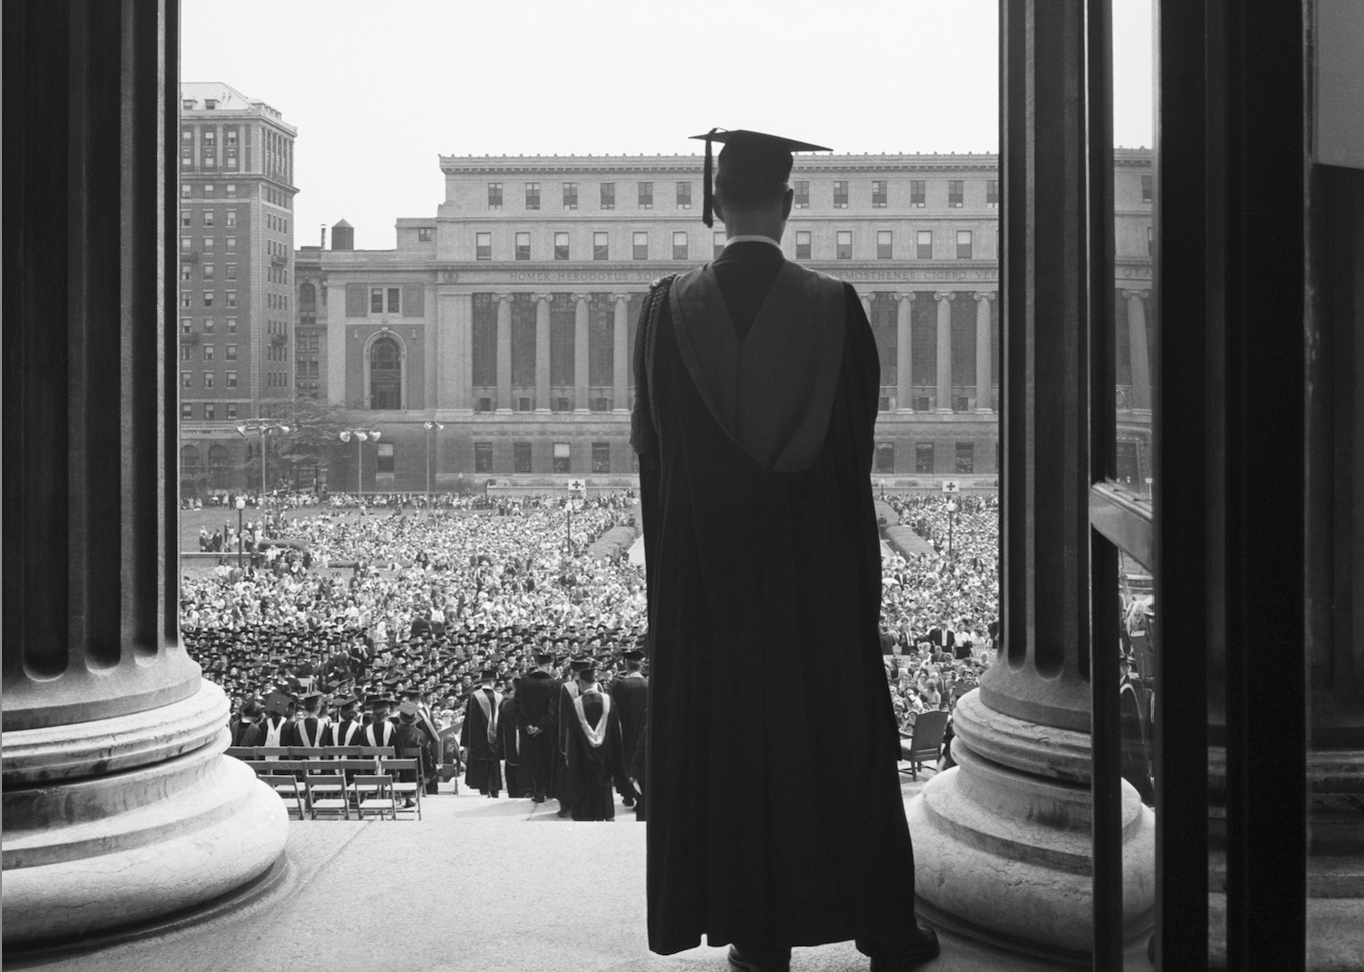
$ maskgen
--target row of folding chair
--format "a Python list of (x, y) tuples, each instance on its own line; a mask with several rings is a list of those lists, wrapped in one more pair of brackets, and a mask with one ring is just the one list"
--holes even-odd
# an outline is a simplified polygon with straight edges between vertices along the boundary
[(374, 756), (392, 756), (396, 753), (394, 747), (375, 747), (359, 746), (337, 747), (304, 747), (300, 746), (276, 747), (257, 746), (255, 747), (229, 747), (226, 751), (227, 755), (246, 761), (265, 759), (326, 759)]
[(423, 784), (420, 758), (404, 759), (374, 756), (363, 758), (250, 761), (258, 776), (288, 803), (291, 817), (316, 820), (321, 816), (350, 820), (353, 809), (358, 819), (376, 818), (394, 820), (405, 814), (420, 821)]

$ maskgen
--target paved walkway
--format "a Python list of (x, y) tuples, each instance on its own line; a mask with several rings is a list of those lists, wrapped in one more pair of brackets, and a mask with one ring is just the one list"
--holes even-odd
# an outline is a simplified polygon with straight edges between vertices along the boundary
[[(286, 852), (288, 873), (280, 885), (255, 901), (212, 921), (82, 955), (43, 960), (4, 956), (7, 969), (43, 968), (55, 972), (254, 972), (272, 969), (343, 969), (360, 972), (383, 969), (420, 972), (728, 972), (724, 948), (699, 948), (666, 958), (647, 951), (644, 878), (645, 825), (620, 806), (615, 823), (577, 823), (556, 817), (554, 800), (533, 811), (531, 802), (444, 793), (426, 798), (422, 822), (291, 822)], [(924, 968), (930, 972), (987, 971), (1038, 972), (1051, 966), (943, 934), (943, 957)], [(863, 972), (868, 964), (849, 942), (795, 951), (794, 972)], [(904, 781), (907, 799), (925, 785)]]

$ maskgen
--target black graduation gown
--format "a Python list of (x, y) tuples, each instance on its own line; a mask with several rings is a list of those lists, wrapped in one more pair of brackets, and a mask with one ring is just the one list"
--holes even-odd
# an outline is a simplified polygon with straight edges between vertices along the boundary
[(521, 758), (520, 741), (515, 708), (515, 697), (503, 699), (500, 705), (497, 733), (498, 735), (497, 754), (504, 762), (504, 770), (507, 793), (509, 797), (515, 798), (523, 795), (524, 785), (519, 769)]
[(592, 745), (577, 713), (575, 704), (569, 703), (560, 716), (568, 722), (567, 741), (567, 788), (571, 796), (571, 816), (574, 821), (605, 821), (614, 819), (614, 797), (612, 788), (620, 772), (620, 725), (614, 705), (604, 712), (606, 697), (599, 691), (592, 691), (583, 696), (584, 718), (595, 730), (603, 730), (601, 723), (604, 717), (606, 723), (600, 745)]
[[(497, 739), (495, 728), (490, 738), (489, 724), (492, 714), (497, 712), (502, 699), (489, 690), (478, 688), (471, 693), (466, 702), (464, 723), (461, 728), (460, 745), (468, 750), (465, 779), (466, 786), (485, 794), (498, 794), (502, 787), (501, 769), (496, 748)], [(479, 699), (480, 695), (489, 702), (489, 715), (485, 715)]]
[[(536, 670), (519, 680), (516, 697), (517, 722), (522, 734), (522, 746), (519, 770), (523, 777), (523, 786), (536, 796), (544, 796), (550, 790), (551, 759), (555, 751), (556, 739), (553, 720), (552, 705), (560, 683), (549, 673)], [(541, 730), (533, 736), (528, 730), (533, 726)]]
[[(632, 765), (637, 743), (641, 743), (641, 734), (647, 711), (648, 682), (645, 677), (627, 675), (615, 680), (611, 687), (611, 694), (620, 725), (622, 742), (621, 765), (626, 768)], [(630, 785), (628, 775), (622, 773), (618, 782), (623, 796), (635, 797), (634, 788)]]
[[(875, 340), (854, 289), (844, 285), (844, 313), (826, 299), (844, 325), (826, 426), (809, 465), (781, 472), (755, 459), (717, 419), (687, 367), (672, 307), (665, 307), (652, 337), (644, 329), (637, 340), (635, 437), (640, 463), (651, 657), (648, 727), (647, 891), (650, 949), (665, 955), (698, 946), (704, 933), (712, 946), (735, 942), (805, 945), (869, 938), (913, 919), (913, 858), (897, 769), (899, 739), (877, 636), (881, 589), (879, 538), (870, 483), (880, 376)], [(715, 270), (736, 331), (781, 345), (734, 309), (763, 303), (765, 289), (783, 273), (799, 284), (800, 271), (786, 271), (775, 248), (756, 242)], [(758, 376), (768, 388), (784, 371), (779, 367)], [(738, 672), (763, 672), (758, 680), (736, 677)], [(691, 345), (692, 357), (717, 351)], [(800, 396), (787, 389), (788, 406)]]
[(550, 778), (551, 784), (551, 793), (565, 809), (572, 803), (572, 794), (567, 782), (567, 755), (569, 725), (568, 720), (572, 715), (572, 700), (577, 697), (578, 687), (576, 680), (571, 680), (561, 682), (557, 681), (553, 704), (554, 736)]

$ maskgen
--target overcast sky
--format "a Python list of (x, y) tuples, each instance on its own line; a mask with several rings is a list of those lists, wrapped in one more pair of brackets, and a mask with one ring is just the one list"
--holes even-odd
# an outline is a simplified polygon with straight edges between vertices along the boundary
[[(392, 249), (395, 218), (432, 216), (444, 193), (437, 155), (686, 154), (702, 150), (686, 137), (716, 126), (772, 132), (830, 146), (840, 152), (997, 152), (997, 0), (852, 0), (784, 9), (766, 0), (693, 0), (665, 5), (638, 0), (478, 0), (182, 0), (182, 80), (223, 82), (276, 108), (296, 129), (296, 245), (317, 243), (319, 225), (345, 218), (355, 226), (357, 249)], [(1150, 0), (1115, 0), (1116, 141), (1122, 145), (1151, 145)]]

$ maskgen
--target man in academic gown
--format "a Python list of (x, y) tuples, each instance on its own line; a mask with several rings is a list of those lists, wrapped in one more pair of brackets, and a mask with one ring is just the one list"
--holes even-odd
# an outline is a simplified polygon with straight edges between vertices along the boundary
[(567, 779), (567, 757), (572, 706), (580, 691), (579, 676), (591, 666), (587, 659), (573, 659), (570, 664), (571, 676), (559, 684), (554, 699), (552, 713), (555, 729), (555, 748), (552, 756), (551, 779), (551, 789), (560, 806), (557, 815), (561, 817), (568, 817), (571, 813), (573, 795)]
[(580, 691), (563, 714), (567, 724), (567, 788), (571, 796), (571, 814), (574, 821), (605, 821), (614, 819), (613, 784), (623, 775), (620, 765), (620, 724), (610, 695), (603, 690), (590, 667), (579, 675)]
[(481, 672), (480, 686), (471, 692), (466, 702), (464, 722), (461, 729), (460, 744), (465, 754), (466, 775), (465, 784), (492, 798), (499, 797), (501, 789), (501, 771), (496, 750), (498, 737), (497, 732), (502, 697), (493, 687), (497, 674), (495, 670), (486, 669)]
[[(621, 764), (628, 768), (633, 764), (636, 744), (642, 744), (642, 728), (646, 717), (648, 682), (641, 670), (644, 652), (630, 649), (622, 654), (626, 672), (611, 683), (610, 692), (620, 725), (622, 742)], [(638, 817), (644, 817), (644, 797), (630, 780), (629, 774), (623, 772), (618, 778), (625, 807), (635, 806)]]
[(517, 723), (522, 735), (522, 745), (520, 769), (526, 775), (525, 783), (535, 803), (543, 803), (550, 785), (551, 760), (555, 752), (556, 741), (552, 709), (560, 685), (550, 670), (555, 658), (551, 652), (537, 652), (535, 656), (536, 668), (520, 680), (516, 694)]
[(355, 744), (364, 747), (378, 748), (395, 747), (395, 727), (389, 718), (394, 702), (390, 697), (380, 695), (369, 701), (372, 718), (369, 724), (365, 725), (359, 734)]
[(338, 702), (339, 720), (329, 725), (324, 736), (324, 745), (330, 747), (358, 746), (362, 723), (360, 716), (360, 700), (355, 697), (349, 697)]
[(525, 779), (519, 770), (522, 759), (521, 736), (516, 715), (516, 698), (519, 680), (513, 680), (507, 683), (507, 689), (499, 706), (497, 755), (503, 762), (506, 787), (509, 798), (518, 798), (526, 795)]
[(317, 748), (324, 745), (326, 730), (329, 724), (323, 713), (323, 697), (321, 693), (314, 692), (304, 696), (301, 701), (303, 710), (301, 718), (295, 720), (290, 728), (289, 741), (284, 745)]
[[(729, 240), (716, 261), (651, 288), (643, 306), (636, 346), (632, 439), (640, 458), (649, 630), (647, 886), (649, 948), (662, 954), (731, 942), (730, 963), (736, 969), (785, 972), (792, 947), (853, 939), (877, 972), (900, 972), (937, 956), (936, 934), (915, 924), (913, 856), (897, 769), (899, 739), (878, 639), (881, 586), (879, 537), (870, 483), (881, 374), (875, 339), (854, 287), (787, 261), (779, 245), (792, 204), (791, 151), (819, 148), (759, 134), (711, 131), (707, 139), (704, 219), (710, 222), (710, 142), (723, 141), (713, 200)], [(743, 671), (764, 673), (760, 680), (725, 677)]]

